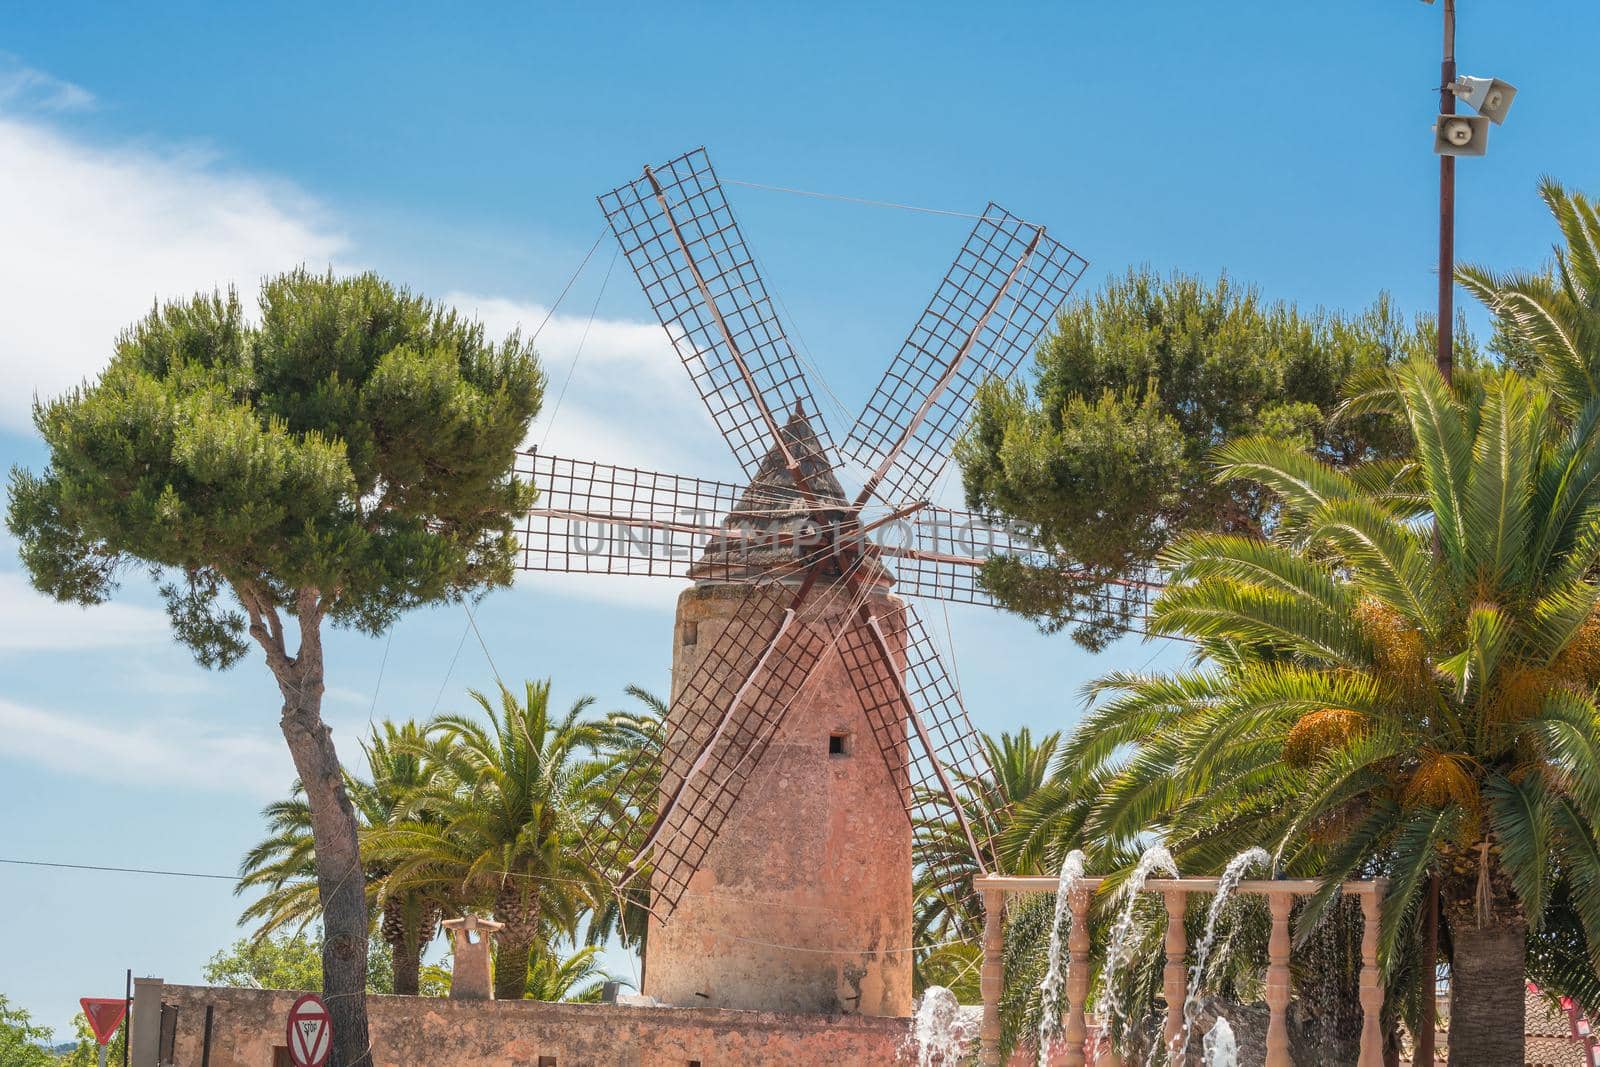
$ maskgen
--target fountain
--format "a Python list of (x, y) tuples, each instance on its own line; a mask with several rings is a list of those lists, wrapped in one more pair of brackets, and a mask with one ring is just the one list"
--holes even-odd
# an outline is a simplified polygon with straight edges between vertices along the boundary
[(1071, 899), (1079, 889), (1084, 877), (1086, 857), (1082, 851), (1074, 849), (1067, 854), (1060, 869), (1049, 943), (1047, 972), (1039, 987), (1042, 1006), (1037, 1042), (1039, 1067), (1046, 1067), (1051, 1038), (1060, 1030), (1058, 1005), (1068, 966), (1063, 967), (1063, 929), (1069, 927), (1072, 920)]
[[(1159, 848), (1147, 851), (1122, 887), (1117, 919), (1108, 932), (1103, 986), (1098, 997), (1102, 1025), (1094, 1029), (1098, 1040), (1112, 1039), (1111, 1055), (1149, 1050), (1150, 1062), (1185, 1063), (1208, 983), (1215, 985), (1226, 943), (1222, 935), (1237, 926), (1233, 897), (1260, 898), (1267, 906), (1267, 967), (1261, 988), (1266, 1010), (1249, 1003), (1233, 1018), (1249, 1024), (1245, 1044), (1252, 1044), (1264, 1013), (1264, 1062), (1279, 1067), (1291, 1064), (1293, 982), (1290, 968), (1294, 903), (1324, 892), (1330, 887), (1311, 878), (1246, 879), (1247, 871), (1271, 863), (1266, 851), (1252, 848), (1234, 858), (1219, 877), (1180, 877), (1172, 869), (1172, 857)], [(1045, 984), (1046, 1027), (1053, 1027), (1058, 1015), (1074, 1040), (1056, 1049), (1066, 1063), (1084, 1065), (1086, 1053), (1097, 1063), (1109, 1050), (1081, 1048), (1091, 1001), (1086, 973), (1091, 947), (1085, 920), (1090, 894), (1104, 886), (1106, 880), (1085, 875), (1080, 857), (1068, 856), (1059, 876), (985, 875), (973, 879), (984, 903), (982, 1009), (977, 1053), (979, 1067), (1001, 1067), (1006, 1033), (1002, 1017), (1001, 982), (1005, 967), (1007, 901), (1014, 895), (1050, 892), (1056, 903)], [(1341, 1032), (1351, 1031), (1359, 1067), (1381, 1067), (1384, 1061), (1383, 990), (1379, 960), (1379, 923), (1389, 882), (1382, 879), (1346, 880), (1333, 887), (1353, 902), (1331, 940), (1337, 942), (1340, 980), (1359, 992), (1360, 1016), (1330, 1021)], [(1234, 1023), (1208, 1011), (1217, 1021), (1208, 1028), (1196, 1057), (1212, 1067), (1238, 1067), (1242, 1044)], [(1157, 979), (1166, 1011), (1153, 1035), (1146, 1029), (1155, 1021), (1134, 1008), (1135, 999), (1119, 991), (1138, 989), (1141, 1000), (1154, 992)], [(1195, 894), (1211, 894), (1200, 937), (1191, 945), (1185, 927), (1187, 906)], [(1137, 899), (1158, 895), (1165, 907), (1165, 926), (1145, 925)], [(944, 1065), (949, 1054), (932, 1053), (921, 1062)], [(1147, 943), (1158, 934), (1163, 941), (1159, 949)], [(1158, 870), (1173, 877), (1151, 878)]]
[(1204, 1038), (1202, 1060), (1204, 1067), (1238, 1067), (1239, 1062), (1237, 1041), (1230, 1025), (1225, 1018), (1219, 1017)]
[(909, 1041), (915, 1050), (917, 1067), (956, 1067), (964, 1061), (969, 1037), (967, 1025), (962, 1017), (962, 1009), (954, 994), (946, 987), (930, 986), (925, 991), (915, 1014)]
[(1223, 909), (1249, 868), (1270, 865), (1271, 857), (1263, 848), (1251, 848), (1239, 854), (1227, 866), (1220, 877), (1208, 911), (1201, 939), (1195, 950), (1195, 962), (1190, 976), (1182, 1009), (1183, 1026), (1169, 1063), (1183, 1064), (1194, 1022), (1198, 1014), (1208, 960), (1216, 938), (1218, 925)]
[(1127, 1024), (1116, 984), (1131, 957), (1132, 942), (1135, 934), (1135, 910), (1148, 877), (1158, 871), (1172, 878), (1179, 878), (1179, 871), (1169, 850), (1161, 845), (1153, 845), (1144, 852), (1121, 890), (1123, 905), (1109, 934), (1103, 973), (1101, 1003), (1106, 1014), (1106, 1025), (1101, 1028), (1101, 1042), (1124, 1034)]

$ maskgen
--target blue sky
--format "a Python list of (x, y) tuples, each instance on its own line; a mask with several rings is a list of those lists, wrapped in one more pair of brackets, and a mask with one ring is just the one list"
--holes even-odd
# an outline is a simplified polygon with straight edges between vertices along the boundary
[[(1385, 288), (1409, 311), (1433, 302), (1436, 159), (1428, 151), (1437, 80), (1438, 10), (1413, 0), (1112, 4), (1077, 2), (1033, 5), (502, 5), (464, 13), (438, 5), (7, 6), (0, 20), (0, 463), (39, 466), (43, 453), (27, 422), (27, 402), (96, 372), (116, 331), (158, 299), (237, 282), (300, 263), (376, 270), (481, 315), (494, 329), (537, 324), (603, 226), (593, 196), (690, 147), (707, 144), (723, 177), (973, 212), (990, 199), (1039, 222), (1091, 260), (1083, 292), (1132, 264), (1233, 276), (1306, 306), (1358, 309)], [(211, 675), (170, 644), (148, 587), (135, 575), (115, 604), (85, 612), (50, 605), (25, 588), (11, 542), (0, 543), (0, 803), (8, 813), (0, 857), (228, 873), (261, 829), (256, 811), (289, 783), (271, 681), (258, 658)], [(861, 404), (965, 233), (964, 221), (734, 187), (732, 201), (798, 336), (848, 410)], [(1542, 172), (1590, 188), (1600, 154), (1589, 82), (1600, 7), (1570, 2), (1462, 3), (1462, 71), (1503, 76), (1522, 89), (1509, 125), (1493, 132), (1490, 156), (1461, 164), (1459, 255), (1505, 267), (1536, 265), (1554, 237), (1533, 190)], [(0, 866), (8, 928), (0, 990), (62, 1030), (81, 996), (115, 994), (125, 967), (183, 982), (233, 936), (239, 904), (227, 883)], [(533, 430), (553, 450), (723, 478), (734, 472), (623, 263), (600, 292), (613, 246), (604, 243), (539, 342), (558, 380), (597, 311), (560, 415)], [(591, 692), (613, 707), (629, 682), (667, 690), (671, 583), (527, 578), (478, 610), (489, 653), (507, 678), (553, 675), (563, 700)], [(1080, 686), (1102, 670), (1179, 661), (1175, 651), (1130, 640), (1095, 658), (989, 610), (954, 608), (924, 615), (949, 645), (974, 719), (985, 728), (1066, 728), (1081, 714)], [(493, 678), (456, 607), (408, 616), (387, 641), (338, 634), (330, 645), (327, 715), (348, 758), (372, 711), (395, 718), (462, 706), (464, 688)]]

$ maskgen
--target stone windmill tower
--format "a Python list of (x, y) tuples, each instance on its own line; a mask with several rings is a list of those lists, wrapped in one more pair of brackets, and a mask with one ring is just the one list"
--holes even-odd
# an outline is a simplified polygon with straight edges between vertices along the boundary
[[(523, 567), (534, 570), (688, 577), (676, 619), (671, 710), (660, 754), (618, 774), (609, 815), (587, 838), (621, 894), (648, 879), (650, 916), (644, 991), (675, 1005), (902, 1015), (911, 1012), (911, 899), (913, 868), (951, 859), (915, 853), (916, 835), (965, 841), (964, 867), (992, 871), (990, 769), (953, 684), (907, 597), (987, 603), (976, 572), (990, 554), (1031, 552), (1025, 537), (928, 502), (981, 380), (1009, 375), (1066, 298), (1087, 263), (1037, 227), (989, 204), (850, 433), (843, 452), (867, 473), (854, 495), (842, 487), (828, 431), (704, 150), (696, 149), (599, 198), (614, 233), (714, 420), (749, 479), (745, 486), (530, 453), (520, 466), (542, 495), (521, 529)], [(1106, 588), (1104, 609), (1127, 618), (1144, 603), (1138, 584)]]

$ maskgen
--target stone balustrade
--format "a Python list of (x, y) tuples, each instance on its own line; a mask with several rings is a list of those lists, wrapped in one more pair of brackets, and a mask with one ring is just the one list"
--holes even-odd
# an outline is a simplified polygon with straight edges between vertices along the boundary
[[(1294, 898), (1314, 894), (1322, 885), (1314, 880), (1243, 880), (1234, 892), (1267, 897), (1271, 919), (1265, 994), (1270, 1014), (1266, 1058), (1266, 1067), (1291, 1067), (1287, 1013), (1291, 995), (1290, 964), (1290, 916)], [(979, 1067), (1001, 1067), (999, 1002), (1003, 977), (1003, 919), (1007, 898), (1018, 893), (1056, 893), (1060, 881), (1056, 877), (987, 876), (976, 879), (975, 887), (982, 895), (986, 911), (981, 982), (983, 1004)], [(1215, 893), (1220, 882), (1216, 877), (1147, 880), (1142, 891), (1162, 895), (1168, 916), (1164, 947), (1163, 991), (1168, 1004), (1181, 1008), (1168, 1012), (1164, 1039), (1170, 1048), (1181, 1035), (1183, 1021), (1181, 1009), (1187, 993), (1187, 944), (1184, 920), (1190, 893)], [(1360, 898), (1364, 923), (1360, 991), (1363, 1019), (1358, 1067), (1381, 1067), (1383, 1060), (1380, 1015), (1384, 993), (1378, 966), (1378, 922), (1386, 880), (1344, 882), (1342, 893)], [(1088, 997), (1089, 951), (1088, 918), (1093, 895), (1104, 879), (1086, 877), (1068, 900), (1074, 918), (1068, 947), (1072, 966), (1067, 987), (1068, 1008), (1063, 1024), (1066, 1041), (1058, 1067), (1086, 1067), (1086, 1034), (1085, 1007)], [(1118, 1067), (1120, 1061), (1104, 1044), (1095, 1067)]]

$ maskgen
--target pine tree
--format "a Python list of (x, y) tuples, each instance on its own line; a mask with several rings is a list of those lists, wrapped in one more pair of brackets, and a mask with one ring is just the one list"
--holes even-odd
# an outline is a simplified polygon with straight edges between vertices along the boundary
[(108, 599), (125, 570), (140, 564), (157, 577), (176, 638), (205, 666), (224, 669), (258, 645), (282, 696), (281, 726), (310, 805), (324, 926), (323, 975), (334, 1023), (334, 1067), (371, 1063), (365, 1011), (367, 919), (356, 822), (330, 731), (319, 715), (325, 683), (324, 623), (379, 634), (409, 608), (471, 596), (511, 580), (512, 518), (531, 502), (532, 489), (512, 476), (514, 454), (542, 400), (544, 380), (530, 346), (517, 336), (492, 344), (479, 326), (369, 274), (345, 278), (297, 271), (266, 280), (261, 289), (259, 322), (248, 322), (235, 292), (161, 305), (118, 337), (110, 364), (97, 380), (35, 407), (35, 422), (51, 453), (43, 473), (12, 470), (7, 521), (35, 587), (58, 600), (88, 604)]

